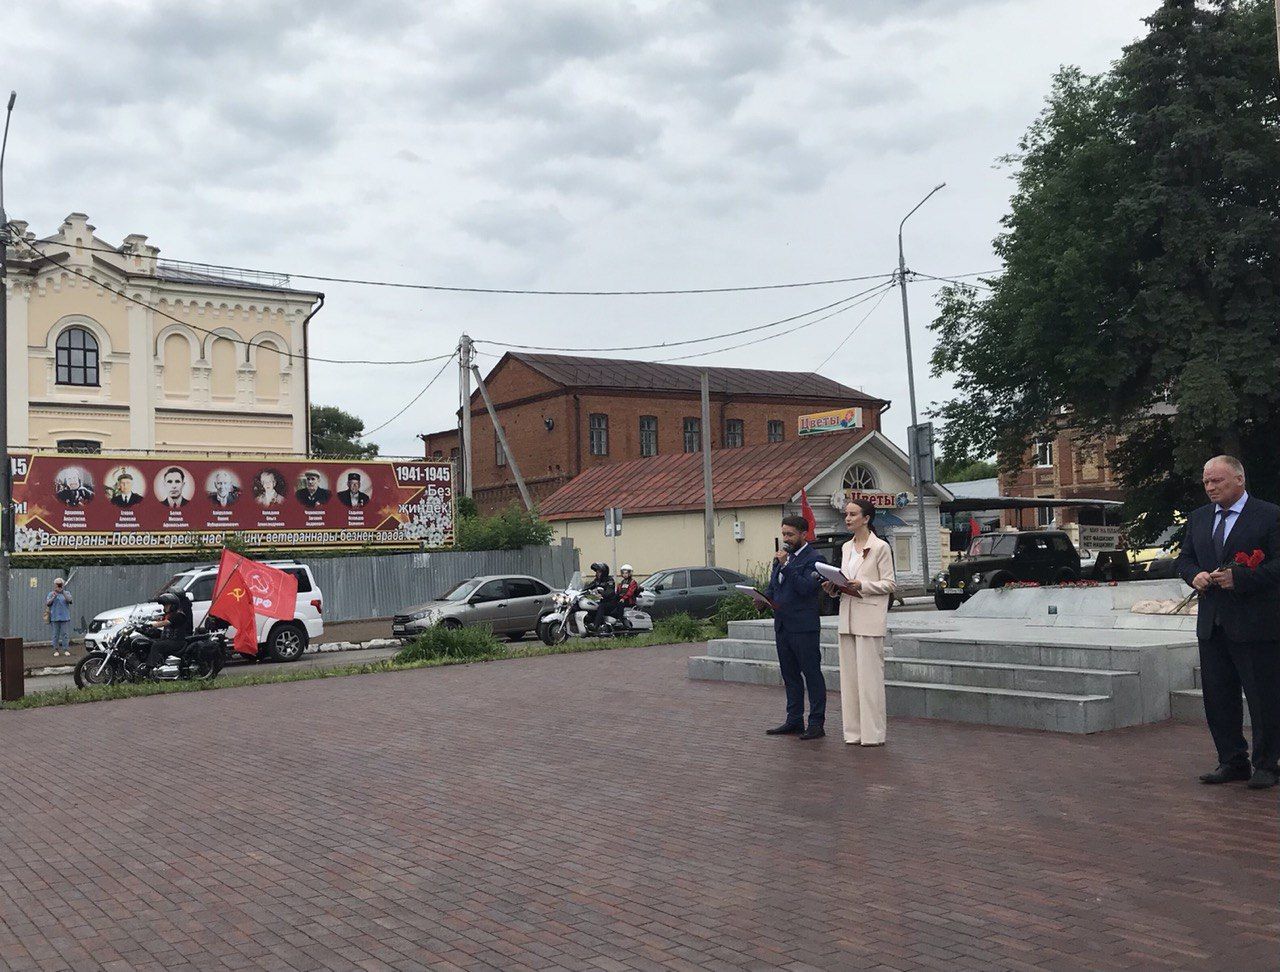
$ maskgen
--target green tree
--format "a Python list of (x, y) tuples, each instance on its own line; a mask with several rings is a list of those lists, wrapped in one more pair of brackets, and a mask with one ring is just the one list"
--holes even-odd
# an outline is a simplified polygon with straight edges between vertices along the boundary
[(525, 546), (538, 546), (550, 544), (555, 532), (550, 524), (520, 506), (512, 504), (498, 514), (486, 516), (463, 512), (461, 500), (458, 505), (458, 516), (455, 526), (455, 547), (460, 550), (518, 550)]
[(996, 462), (985, 460), (975, 460), (967, 456), (952, 460), (944, 455), (936, 468), (935, 475), (938, 482), (966, 482), (997, 477), (999, 469)]
[(378, 455), (378, 446), (373, 443), (363, 443), (359, 441), (364, 434), (364, 423), (360, 418), (334, 406), (312, 405), (311, 410), (311, 453), (318, 457), (332, 456), (369, 458)]
[(1181, 510), (1203, 501), (1198, 486), (1201, 462), (1218, 451), (1236, 454), (1248, 465), (1253, 487), (1270, 496), (1280, 489), (1280, 204), (1280, 94), (1272, 0), (1167, 0), (1146, 22), (1149, 30), (1103, 75), (1093, 77), (1069, 67), (1056, 75), (1046, 108), (1007, 161), (1016, 168), (1015, 191), (995, 247), (1004, 269), (985, 289), (958, 285), (944, 291), (934, 327), (938, 337), (933, 373), (953, 372), (959, 395), (934, 411), (945, 420), (944, 443), (955, 454), (998, 455), (1012, 467), (1064, 404), (1074, 406), (1073, 422), (1087, 434), (1113, 433), (1126, 437), (1111, 457), (1133, 516), (1144, 514), (1134, 539), (1155, 535)]

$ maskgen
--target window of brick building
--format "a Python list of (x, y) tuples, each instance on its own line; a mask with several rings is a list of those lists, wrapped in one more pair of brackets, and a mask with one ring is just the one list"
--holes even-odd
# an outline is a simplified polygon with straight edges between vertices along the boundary
[(497, 466), (503, 466), (507, 465), (507, 456), (500, 440), (495, 437), (495, 461)]
[(699, 418), (684, 418), (683, 423), (683, 442), (684, 452), (689, 453), (699, 452), (701, 448), (701, 423)]
[(450, 450), (450, 459), (455, 460), (459, 459), (460, 455), (460, 447), (452, 447)]
[(784, 424), (782, 420), (768, 420), (767, 425), (767, 441), (771, 443), (784, 441)]
[[(1049, 527), (1053, 524), (1055, 512), (1055, 508), (1036, 508), (1036, 523), (1038, 527), (1045, 528)], [(1042, 494), (1037, 498), (1044, 499), (1055, 499), (1051, 494)]]
[(608, 415), (596, 413), (589, 416), (589, 444), (590, 454), (594, 456), (607, 456), (609, 452), (608, 441)]
[(1035, 463), (1037, 467), (1052, 467), (1054, 464), (1054, 444), (1053, 440), (1049, 438), (1036, 440), (1035, 447), (1036, 458)]
[(725, 423), (723, 444), (725, 448), (741, 448), (744, 444), (744, 422), (740, 419), (727, 419)]
[(439, 460), (443, 458), (443, 450), (434, 450), (431, 458)]
[(639, 435), (640, 453), (642, 457), (649, 457), (658, 455), (658, 432), (656, 416), (640, 416), (639, 421)]

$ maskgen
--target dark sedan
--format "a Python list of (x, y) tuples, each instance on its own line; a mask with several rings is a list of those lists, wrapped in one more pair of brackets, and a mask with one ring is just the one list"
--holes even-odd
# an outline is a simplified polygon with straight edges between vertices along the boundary
[(753, 579), (735, 571), (723, 568), (681, 567), (656, 571), (643, 581), (643, 588), (655, 596), (654, 606), (646, 610), (656, 619), (683, 612), (697, 618), (706, 618), (714, 614), (719, 603), (723, 599), (742, 592), (736, 590), (735, 584), (755, 585)]

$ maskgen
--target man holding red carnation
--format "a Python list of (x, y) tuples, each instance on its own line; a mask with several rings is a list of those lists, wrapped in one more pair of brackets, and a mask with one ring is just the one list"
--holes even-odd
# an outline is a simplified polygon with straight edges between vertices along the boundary
[[(1218, 784), (1247, 779), (1250, 790), (1277, 786), (1280, 757), (1280, 507), (1250, 496), (1245, 487), (1245, 469), (1237, 458), (1219, 455), (1205, 463), (1202, 482), (1210, 502), (1191, 513), (1178, 562), (1179, 575), (1199, 593), (1197, 625), (1204, 707), (1220, 763), (1215, 770), (1200, 777), (1201, 783)], [(1251, 771), (1249, 748), (1243, 733), (1242, 689), (1249, 707), (1253, 738)]]

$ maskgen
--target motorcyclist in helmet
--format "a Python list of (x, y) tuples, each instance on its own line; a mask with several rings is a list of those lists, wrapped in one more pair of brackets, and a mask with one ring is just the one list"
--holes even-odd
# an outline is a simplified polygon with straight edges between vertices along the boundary
[(614, 614), (620, 610), (614, 581), (609, 571), (609, 565), (602, 563), (593, 563), (589, 566), (595, 573), (594, 578), (588, 581), (585, 586), (587, 590), (600, 589), (598, 603), (592, 623), (598, 630), (607, 617)]
[(620, 567), (620, 576), (616, 591), (622, 608), (635, 607), (637, 597), (641, 590), (640, 586), (633, 578), (633, 569), (631, 565), (625, 564)]
[(191, 611), (191, 603), (184, 594), (168, 591), (156, 598), (163, 610), (163, 616), (154, 623), (143, 628), (142, 633), (152, 639), (147, 661), (148, 667), (153, 671), (164, 663), (169, 656), (180, 654), (185, 647), (186, 639), (193, 633), (193, 619)]

